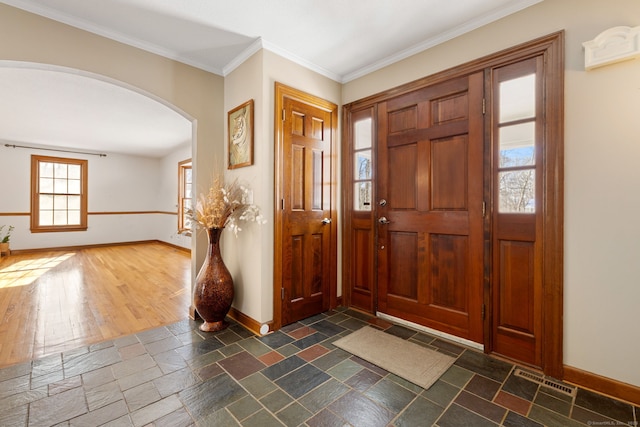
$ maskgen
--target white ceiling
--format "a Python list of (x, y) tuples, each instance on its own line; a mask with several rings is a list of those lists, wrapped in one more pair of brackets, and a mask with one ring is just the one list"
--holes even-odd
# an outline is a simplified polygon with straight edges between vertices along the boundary
[[(346, 82), (537, 3), (541, 0), (172, 0), (0, 0), (4, 3), (224, 76), (261, 48), (270, 50), (339, 82)], [(6, 68), (0, 61), (0, 140), (83, 148), (100, 151), (159, 156), (191, 138), (190, 124), (165, 106), (138, 95), (133, 91), (77, 74), (42, 69)]]

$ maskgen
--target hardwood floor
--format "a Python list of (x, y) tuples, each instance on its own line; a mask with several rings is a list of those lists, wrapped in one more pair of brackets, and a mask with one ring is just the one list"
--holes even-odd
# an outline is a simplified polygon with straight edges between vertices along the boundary
[(171, 323), (187, 318), (191, 299), (190, 282), (190, 253), (159, 243), (133, 244), (62, 251), (33, 252), (0, 258), (0, 368), (53, 353), (60, 352)]

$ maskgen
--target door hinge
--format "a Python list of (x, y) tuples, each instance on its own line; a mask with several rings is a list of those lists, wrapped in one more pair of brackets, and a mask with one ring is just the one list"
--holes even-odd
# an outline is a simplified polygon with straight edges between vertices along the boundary
[(486, 307), (485, 304), (482, 304), (481, 312), (481, 316), (482, 320), (485, 320), (486, 311)]
[(286, 111), (287, 110), (283, 109), (282, 110), (281, 120), (284, 121), (286, 120)]
[(482, 103), (482, 113), (483, 115), (486, 114), (486, 100), (487, 99), (483, 98)]
[(486, 203), (484, 200), (482, 203), (482, 217), (485, 218), (486, 216)]
[(281, 300), (284, 300), (285, 296), (285, 289), (283, 288), (281, 288)]

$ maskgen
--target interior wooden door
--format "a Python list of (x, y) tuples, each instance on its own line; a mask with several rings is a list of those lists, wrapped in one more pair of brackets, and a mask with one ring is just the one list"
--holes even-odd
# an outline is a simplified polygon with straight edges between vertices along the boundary
[(377, 244), (378, 272), (378, 311), (477, 342), (483, 341), (483, 72), (426, 87), (378, 104), (378, 240)]
[(281, 255), (278, 272), (280, 276), (281, 326), (328, 310), (331, 303), (331, 290), (335, 285), (336, 265), (335, 208), (332, 201), (335, 181), (332, 170), (333, 138), (337, 107), (327, 102), (320, 104), (311, 98), (303, 99), (291, 96), (282, 96), (281, 149), (281, 179), (278, 184), (280, 197), (278, 217), (281, 228), (276, 239), (281, 244), (277, 249)]

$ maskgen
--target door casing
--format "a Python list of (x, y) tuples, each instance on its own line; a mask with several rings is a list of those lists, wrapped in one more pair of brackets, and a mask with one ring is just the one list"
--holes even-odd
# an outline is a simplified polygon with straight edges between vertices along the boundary
[[(544, 132), (545, 145), (542, 183), (543, 189), (541, 204), (543, 208), (541, 231), (543, 245), (542, 262), (543, 267), (542, 278), (543, 285), (541, 299), (542, 318), (541, 351), (541, 366), (545, 374), (560, 379), (563, 375), (562, 353), (563, 333), (562, 315), (563, 311), (563, 250), (564, 192), (563, 179), (564, 173), (563, 110), (564, 56), (564, 32), (560, 31), (488, 56), (355, 102), (344, 106), (343, 167), (342, 181), (345, 189), (343, 199), (345, 226), (343, 233), (343, 277), (344, 302), (348, 307), (351, 302), (352, 264), (357, 257), (351, 245), (353, 234), (349, 227), (352, 222), (350, 187), (352, 180), (350, 167), (351, 149), (350, 144), (351, 114), (368, 108), (375, 111), (376, 105), (388, 99), (448, 80), (483, 70), (490, 80), (490, 69), (542, 55), (544, 61), (545, 84), (542, 95), (546, 114)], [(483, 323), (485, 352), (490, 353), (492, 348), (491, 240), (491, 221), (485, 221), (485, 232), (484, 303), (487, 312)], [(485, 197), (491, 197), (489, 177), (485, 177)], [(491, 140), (490, 126), (485, 126), (485, 140)], [(485, 161), (490, 165), (490, 153), (487, 149)], [(491, 167), (485, 167), (485, 172), (490, 171)]]
[(275, 159), (274, 242), (274, 310), (271, 330), (276, 330), (283, 326), (283, 312), (285, 302), (283, 296), (282, 286), (284, 275), (283, 240), (286, 230), (285, 218), (283, 214), (284, 185), (285, 169), (287, 163), (284, 157), (284, 121), (282, 115), (286, 98), (329, 112), (331, 116), (331, 122), (327, 128), (330, 133), (331, 149), (332, 154), (329, 158), (330, 180), (329, 192), (331, 227), (330, 235), (329, 286), (329, 301), (328, 308), (334, 308), (337, 304), (337, 229), (339, 225), (337, 221), (337, 191), (336, 186), (338, 173), (336, 155), (337, 151), (337, 105), (321, 98), (275, 82), (274, 136), (275, 142)]

